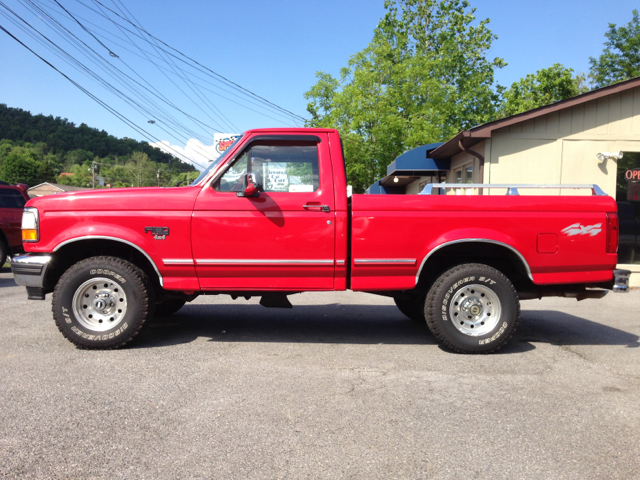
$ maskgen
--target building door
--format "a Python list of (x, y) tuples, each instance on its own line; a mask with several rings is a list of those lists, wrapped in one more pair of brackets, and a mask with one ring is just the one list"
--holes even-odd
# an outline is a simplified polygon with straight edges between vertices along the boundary
[(619, 240), (618, 263), (625, 265), (640, 265), (640, 152), (622, 152), (622, 158), (617, 160), (616, 195), (616, 200), (618, 205), (619, 227)]
[[(229, 164), (220, 177), (202, 190), (196, 202), (192, 225), (193, 256), (201, 288), (208, 290), (240, 291), (263, 290), (327, 290), (333, 288), (335, 256), (334, 192), (327, 134), (319, 134), (312, 137), (291, 135), (266, 138), (255, 137)], [(243, 181), (247, 173), (252, 173), (265, 189), (255, 197), (236, 196), (243, 188)]]

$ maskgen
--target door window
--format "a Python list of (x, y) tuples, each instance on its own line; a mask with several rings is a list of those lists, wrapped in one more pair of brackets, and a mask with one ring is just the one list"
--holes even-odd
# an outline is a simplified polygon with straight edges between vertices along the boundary
[(317, 143), (312, 142), (270, 141), (268, 142), (257, 142), (253, 144), (238, 157), (214, 186), (216, 191), (239, 191), (243, 189), (244, 177), (247, 173), (253, 173), (265, 192), (285, 192), (290, 193), (313, 192), (319, 190), (319, 168)]

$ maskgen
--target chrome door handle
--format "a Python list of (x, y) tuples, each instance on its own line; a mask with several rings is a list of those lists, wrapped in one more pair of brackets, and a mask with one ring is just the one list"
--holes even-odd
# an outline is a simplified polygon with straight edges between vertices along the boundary
[(327, 205), (303, 205), (303, 209), (317, 208), (321, 209), (322, 212), (330, 212), (330, 207)]

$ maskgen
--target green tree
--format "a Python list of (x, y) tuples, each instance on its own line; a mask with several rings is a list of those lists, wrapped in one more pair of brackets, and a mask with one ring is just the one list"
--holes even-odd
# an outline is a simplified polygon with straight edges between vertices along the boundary
[(560, 64), (554, 64), (550, 68), (538, 70), (535, 74), (530, 74), (511, 85), (503, 94), (504, 104), (500, 114), (505, 117), (543, 106), (578, 95), (585, 90), (581, 85), (581, 77), (574, 77), (573, 70)]
[(3, 162), (0, 174), (0, 178), (9, 184), (24, 183), (32, 186), (38, 183), (37, 182), (39, 167), (39, 163), (28, 154), (20, 154), (17, 152), (11, 152)]
[(614, 24), (609, 24), (609, 29), (605, 34), (607, 40), (602, 54), (597, 59), (590, 56), (590, 74), (595, 88), (603, 87), (618, 82), (640, 76), (640, 21), (638, 10), (633, 9), (632, 18), (628, 25), (618, 27)]
[(85, 162), (81, 165), (73, 165), (67, 173), (71, 173), (70, 177), (66, 175), (57, 177), (57, 183), (81, 187), (92, 187), (92, 169), (91, 162)]
[(387, 165), (404, 151), (423, 144), (446, 139), (459, 131), (493, 119), (499, 105), (499, 96), (493, 87), (495, 69), (506, 65), (502, 59), (487, 60), (486, 54), (495, 37), (488, 28), (489, 19), (475, 23), (474, 11), (466, 0), (386, 0), (385, 5), (387, 12), (376, 27), (371, 43), (363, 50), (352, 56), (338, 79), (325, 72), (317, 72), (317, 82), (304, 96), (309, 101), (307, 108), (312, 117), (308, 125), (338, 128), (343, 136), (348, 180), (360, 192), (384, 174)]

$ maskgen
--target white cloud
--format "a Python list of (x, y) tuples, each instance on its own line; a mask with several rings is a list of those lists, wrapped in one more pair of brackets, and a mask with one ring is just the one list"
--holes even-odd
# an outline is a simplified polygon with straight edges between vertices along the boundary
[(155, 143), (148, 143), (153, 147), (159, 148), (161, 150), (172, 155), (180, 160), (191, 163), (199, 170), (208, 166), (211, 161), (219, 156), (214, 146), (205, 145), (196, 139), (190, 139), (184, 148), (176, 145), (172, 145), (167, 141), (162, 141)]

